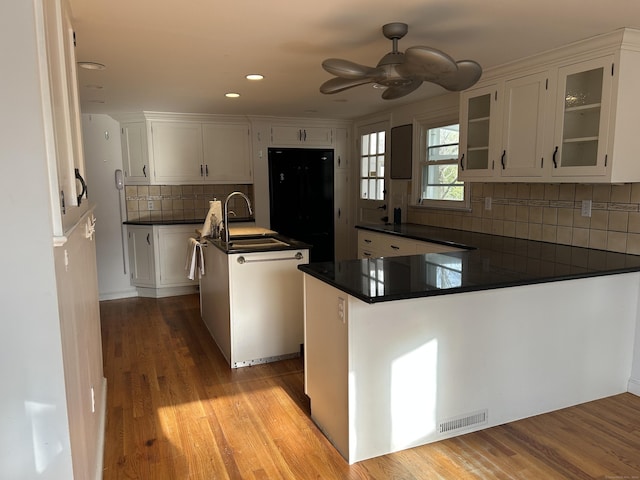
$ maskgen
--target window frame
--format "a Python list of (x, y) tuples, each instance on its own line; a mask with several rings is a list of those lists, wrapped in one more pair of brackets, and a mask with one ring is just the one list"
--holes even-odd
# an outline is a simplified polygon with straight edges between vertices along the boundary
[(459, 124), (459, 119), (458, 110), (451, 109), (438, 115), (423, 117), (414, 121), (414, 138), (418, 139), (414, 144), (414, 157), (415, 159), (413, 171), (412, 190), (414, 193), (411, 204), (413, 207), (456, 210), (461, 211), (471, 211), (471, 205), (470, 184), (463, 181), (464, 195), (463, 201), (425, 199), (421, 198), (423, 188), (422, 167), (429, 164), (426, 160), (427, 156), (428, 143), (427, 138), (429, 130), (435, 128), (442, 127), (454, 124)]

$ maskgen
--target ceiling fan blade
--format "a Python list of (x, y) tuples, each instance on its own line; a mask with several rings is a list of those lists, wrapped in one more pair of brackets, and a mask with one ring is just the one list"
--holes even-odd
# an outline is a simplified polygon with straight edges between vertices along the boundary
[(480, 78), (482, 74), (482, 68), (477, 62), (469, 60), (465, 60), (457, 62), (457, 72), (451, 75), (445, 75), (437, 79), (432, 81), (450, 91), (462, 91), (474, 85)]
[(356, 78), (352, 79), (340, 78), (333, 78), (323, 83), (320, 87), (320, 92), (324, 94), (331, 94), (340, 92), (347, 89), (368, 83), (371, 83), (375, 80), (367, 78)]
[(328, 72), (340, 78), (349, 79), (372, 78), (380, 73), (377, 68), (361, 65), (347, 60), (332, 58), (326, 60), (322, 63), (322, 67)]
[(409, 94), (418, 88), (424, 82), (419, 79), (413, 79), (411, 83), (401, 86), (395, 86), (389, 87), (385, 89), (382, 95), (382, 99), (389, 100), (399, 98)]
[(405, 60), (403, 64), (397, 66), (397, 71), (404, 76), (411, 76), (419, 78), (425, 81), (432, 81), (440, 77), (455, 74), (458, 69), (455, 60), (445, 53), (439, 50), (422, 46), (415, 46), (407, 49), (404, 54)]

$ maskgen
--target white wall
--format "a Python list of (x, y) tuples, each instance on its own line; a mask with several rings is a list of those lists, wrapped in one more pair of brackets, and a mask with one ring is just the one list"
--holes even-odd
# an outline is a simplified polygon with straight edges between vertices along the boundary
[(0, 79), (0, 211), (3, 223), (3, 234), (0, 241), (0, 323), (2, 327), (0, 340), (0, 477), (14, 480), (25, 479), (55, 480), (72, 478), (72, 470), (64, 382), (52, 239), (53, 233), (49, 203), (49, 183), (45, 152), (44, 132), (35, 35), (34, 2), (21, 0), (5, 0), (0, 3), (0, 61), (2, 68)]
[(89, 201), (96, 203), (95, 214), (97, 219), (96, 228), (96, 248), (100, 300), (137, 296), (137, 290), (131, 286), (127, 258), (127, 244), (123, 240), (123, 228), (122, 221), (126, 219), (124, 191), (117, 190), (115, 186), (115, 171), (122, 168), (121, 140), (119, 123), (107, 115), (84, 115), (82, 117), (83, 138)]

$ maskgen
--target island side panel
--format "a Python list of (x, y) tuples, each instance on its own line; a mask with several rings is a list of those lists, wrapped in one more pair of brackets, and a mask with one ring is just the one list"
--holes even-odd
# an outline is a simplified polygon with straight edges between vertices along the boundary
[(348, 353), (348, 313), (345, 308), (345, 322), (338, 316), (338, 303), (340, 298), (345, 299), (346, 307), (348, 295), (304, 273), (305, 301), (305, 371), (306, 392), (311, 404), (311, 416), (314, 421), (345, 459), (349, 459), (349, 409), (348, 380), (349, 376)]
[[(632, 273), (526, 286), (371, 304), (351, 298), (349, 304), (349, 352), (352, 411), (350, 434), (354, 447), (347, 459), (350, 463), (627, 391), (631, 370), (640, 274)], [(462, 418), (480, 419), (486, 413), (486, 419), (481, 423), (440, 433), (440, 427), (455, 424), (447, 422)], [(308, 369), (313, 372), (314, 359), (310, 358)], [(330, 295), (326, 294), (325, 303), (331, 303)]]
[(231, 363), (231, 338), (230, 315), (229, 274), (228, 256), (213, 245), (204, 246), (205, 269), (205, 275), (200, 278), (201, 316), (215, 342), (227, 361)]

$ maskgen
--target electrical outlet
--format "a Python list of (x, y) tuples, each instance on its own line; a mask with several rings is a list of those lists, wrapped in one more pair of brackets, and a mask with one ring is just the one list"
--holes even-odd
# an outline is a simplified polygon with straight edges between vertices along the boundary
[(492, 208), (492, 197), (485, 197), (485, 210), (491, 210)]
[(591, 217), (592, 205), (592, 200), (582, 200), (581, 207), (581, 216), (584, 217)]
[(148, 210), (153, 210), (154, 208), (154, 202), (151, 200), (149, 200), (148, 203), (147, 208), (148, 206)]

